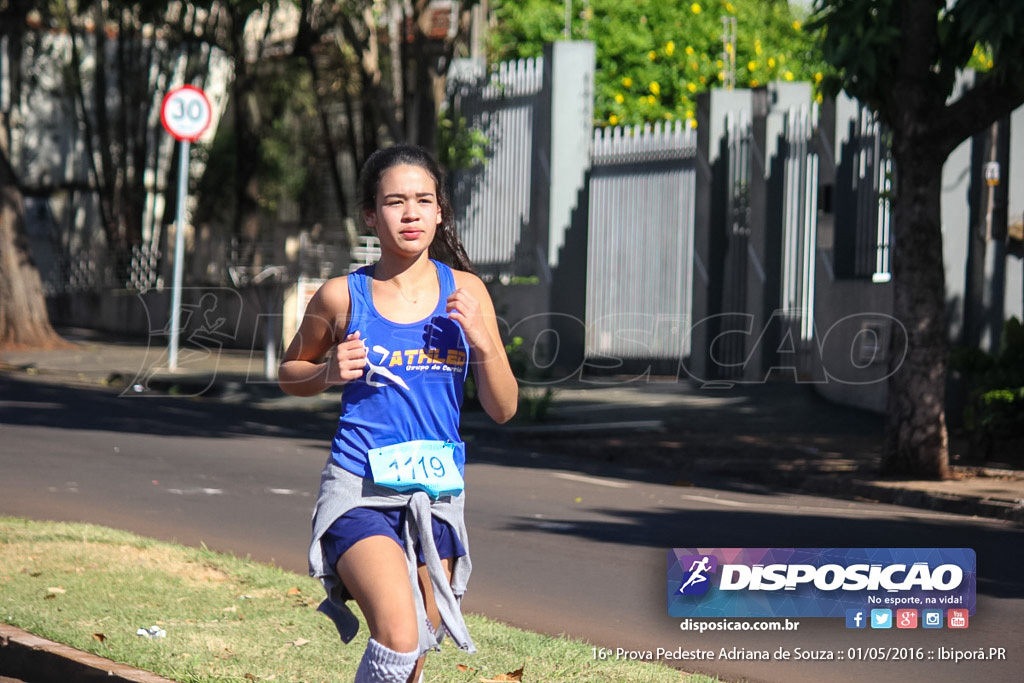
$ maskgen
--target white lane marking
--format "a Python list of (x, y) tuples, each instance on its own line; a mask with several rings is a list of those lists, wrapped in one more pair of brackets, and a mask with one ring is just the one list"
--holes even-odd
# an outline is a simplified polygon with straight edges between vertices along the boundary
[(212, 488), (190, 488), (188, 489), (167, 489), (168, 493), (176, 495), (191, 495), (195, 494), (216, 495), (221, 495), (224, 493), (222, 489)]
[(299, 491), (291, 489), (277, 488), (268, 488), (267, 491), (272, 494), (281, 495), (296, 495), (300, 493)]
[[(837, 514), (873, 515), (891, 517), (895, 515), (933, 519), (944, 519), (957, 518), (958, 516), (950, 513), (934, 512), (924, 512), (906, 509), (897, 511), (891, 508), (884, 510), (877, 510), (866, 507), (848, 508), (835, 507), (809, 506), (797, 504), (791, 505), (769, 504), (753, 502), (746, 502), (695, 495), (681, 495), (681, 499), (715, 504), (727, 507), (750, 508), (765, 510), (781, 510), (793, 512), (823, 512)], [(976, 522), (979, 518), (969, 518)]]
[(567, 473), (556, 472), (551, 474), (554, 477), (577, 482), (590, 484), (615, 488), (628, 488), (630, 484), (617, 481)]

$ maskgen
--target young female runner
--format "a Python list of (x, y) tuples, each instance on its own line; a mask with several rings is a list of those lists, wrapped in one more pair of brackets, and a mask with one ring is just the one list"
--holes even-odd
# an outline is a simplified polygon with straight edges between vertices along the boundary
[(474, 274), (456, 232), (442, 172), (430, 155), (418, 147), (400, 145), (377, 151), (366, 161), (360, 182), (363, 217), (380, 239), (381, 255), (376, 264), (326, 282), (311, 299), (298, 332), (282, 359), (279, 376), (284, 392), (306, 397), (343, 384), (341, 413), (313, 516), (313, 535), (309, 557), (311, 574), (322, 580), (328, 595), (320, 609), (334, 620), (344, 641), (350, 641), (359, 625), (344, 603), (354, 597), (366, 619), (371, 637), (354, 681), (417, 681), (426, 651), (436, 648), (446, 632), (462, 650), (475, 651), (458, 607), (470, 572), (462, 487), (465, 451), (458, 432), (463, 383), (471, 367), (482, 407), (498, 423), (513, 417), (518, 401), (517, 385), (500, 339), (493, 305), (484, 284)]

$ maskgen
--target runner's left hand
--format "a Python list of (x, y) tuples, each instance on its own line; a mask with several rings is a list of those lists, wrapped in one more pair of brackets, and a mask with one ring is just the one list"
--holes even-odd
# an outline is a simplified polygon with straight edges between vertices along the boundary
[(456, 321), (462, 326), (471, 349), (485, 356), (493, 347), (493, 340), (485, 325), (479, 301), (465, 289), (459, 288), (454, 291), (447, 301), (446, 311), (451, 319)]

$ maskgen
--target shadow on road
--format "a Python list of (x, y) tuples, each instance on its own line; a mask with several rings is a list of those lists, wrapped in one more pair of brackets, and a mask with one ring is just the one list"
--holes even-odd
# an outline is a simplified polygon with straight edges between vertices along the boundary
[(967, 547), (976, 550), (978, 573), (977, 593), (1002, 598), (1024, 598), (1024, 582), (1018, 569), (1024, 562), (1024, 530), (978, 525), (969, 520), (909, 519), (887, 519), (883, 517), (827, 516), (802, 511), (794, 505), (788, 513), (764, 511), (651, 509), (628, 511), (594, 508), (589, 512), (602, 516), (600, 521), (546, 518), (542, 527), (533, 519), (523, 518), (506, 528), (512, 531), (568, 535), (592, 541), (663, 549), (667, 540), (674, 538), (674, 547), (763, 547), (766, 538), (772, 539), (772, 547), (814, 548), (823, 547)]

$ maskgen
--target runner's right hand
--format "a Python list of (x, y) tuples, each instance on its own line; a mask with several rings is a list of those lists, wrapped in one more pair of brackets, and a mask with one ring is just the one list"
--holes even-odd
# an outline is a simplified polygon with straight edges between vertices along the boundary
[(367, 350), (358, 330), (347, 336), (344, 341), (332, 347), (327, 356), (327, 362), (328, 366), (326, 380), (329, 385), (345, 384), (358, 379), (362, 376), (367, 362)]

